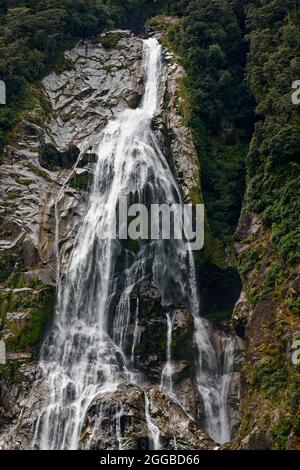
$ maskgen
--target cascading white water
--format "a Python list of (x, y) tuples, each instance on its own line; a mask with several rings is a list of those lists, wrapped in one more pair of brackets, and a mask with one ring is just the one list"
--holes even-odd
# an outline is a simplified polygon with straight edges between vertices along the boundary
[[(43, 345), (40, 363), (47, 392), (46, 403), (35, 426), (33, 447), (44, 449), (75, 449), (79, 447), (81, 430), (87, 410), (94, 399), (114, 390), (124, 381), (133, 381), (132, 358), (125, 354), (132, 309), (135, 305), (137, 327), (138, 323), (138, 290), (144, 280), (149, 280), (160, 289), (163, 306), (179, 304), (189, 306), (195, 316), (196, 328), (196, 338), (200, 354), (201, 370), (205, 370), (205, 364), (211, 372), (216, 366), (216, 355), (210, 342), (204, 322), (198, 317), (199, 306), (193, 257), (183, 240), (154, 240), (140, 244), (134, 254), (123, 241), (102, 236), (115, 230), (115, 216), (121, 198), (126, 197), (133, 203), (155, 204), (172, 203), (183, 204), (178, 185), (151, 129), (151, 122), (157, 106), (161, 67), (161, 47), (155, 39), (144, 40), (145, 71), (146, 81), (144, 100), (137, 110), (126, 110), (109, 123), (94, 146), (98, 158), (87, 210), (76, 239), (69, 263), (58, 284), (58, 296), (56, 320), (51, 333)], [(149, 416), (149, 401), (145, 394), (145, 406), (146, 418), (155, 446), (159, 446), (159, 431)], [(204, 375), (210, 391), (215, 387), (208, 371), (198, 377), (199, 390), (205, 390)], [(121, 439), (121, 428), (117, 427), (118, 439)], [(137, 331), (133, 341), (138, 340)], [(134, 353), (136, 342), (131, 349)], [(211, 419), (207, 412), (207, 420)]]
[(166, 393), (171, 397), (174, 395), (173, 390), (173, 369), (171, 353), (172, 345), (172, 335), (174, 316), (167, 312), (167, 361), (162, 371), (161, 382), (160, 387), (162, 391)]
[(121, 422), (122, 406), (117, 410), (116, 419), (116, 434), (119, 447), (119, 450), (123, 450), (123, 445), (121, 427)]
[(206, 329), (205, 321), (199, 318), (195, 318), (195, 339), (199, 352), (196, 382), (204, 403), (206, 429), (208, 433), (216, 442), (221, 444), (230, 441), (231, 435), (228, 411), (228, 398), (229, 388), (232, 376), (232, 372), (234, 357), (234, 340), (230, 337), (226, 337), (226, 344), (223, 358), (218, 357), (206, 335), (203, 335), (203, 329)]
[(146, 421), (148, 426), (150, 442), (150, 450), (159, 450), (161, 449), (160, 436), (160, 431), (159, 429), (151, 419), (149, 399), (146, 392), (145, 393), (145, 413)]
[(141, 333), (139, 325), (139, 299), (137, 298), (136, 310), (135, 313), (134, 326), (133, 339), (131, 351), (131, 363), (134, 367), (135, 354), (135, 351), (140, 339)]

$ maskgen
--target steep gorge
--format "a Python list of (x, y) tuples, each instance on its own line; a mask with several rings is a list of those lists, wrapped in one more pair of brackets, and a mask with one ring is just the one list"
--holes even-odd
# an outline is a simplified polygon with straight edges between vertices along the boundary
[[(297, 131), (299, 107), (290, 107), (289, 73), (297, 79), (295, 17), (297, 13), (288, 2), (259, 2), (252, 8), (252, 2), (220, 2), (182, 2), (175, 12), (181, 14), (186, 5), (203, 6), (199, 14), (190, 9), (188, 18), (159, 17), (150, 22), (156, 37), (165, 45), (157, 109), (152, 123), (152, 127), (179, 187), (184, 201), (195, 203), (204, 199), (208, 212), (205, 249), (196, 255), (196, 271), (203, 314), (213, 323), (206, 323), (211, 343), (223, 365), (228, 337), (234, 337), (235, 347), (234, 364), (228, 396), (231, 442), (224, 448), (245, 449), (291, 449), (299, 447), (299, 368), (292, 363), (293, 343), (299, 336), (299, 266), (297, 262)], [(66, 54), (65, 71), (51, 74), (39, 85), (31, 86), (33, 109), (25, 111), (10, 135), (1, 163), (1, 302), (0, 351), (6, 351), (6, 365), (1, 366), (0, 434), (2, 448), (30, 448), (45, 394), (38, 361), (44, 337), (50, 338), (54, 317), (58, 258), (61, 272), (66, 270), (88, 206), (97, 156), (93, 145), (110, 119), (116, 118), (127, 108), (135, 109), (141, 104), (145, 90), (142, 41), (128, 32), (118, 30), (104, 34), (93, 41), (82, 42)], [(162, 305), (161, 291), (145, 282), (131, 303), (126, 355), (145, 379), (143, 385), (123, 383), (103, 399), (95, 399), (87, 411), (81, 434), (81, 448), (148, 448), (152, 446), (168, 448), (212, 448), (216, 445), (207, 436), (207, 409), (197, 386), (195, 365), (197, 356), (193, 340), (194, 320), (189, 308), (180, 301), (171, 312)], [(251, 50), (248, 59), (248, 79), (257, 104), (258, 122), (245, 141), (238, 123), (255, 105), (244, 88), (241, 51), (246, 43), (235, 25), (245, 29), (246, 14)], [(188, 41), (187, 57), (192, 59), (187, 81), (181, 63), (187, 64), (183, 40)], [(209, 25), (221, 11), (225, 13), (216, 31)], [(66, 386), (66, 403), (72, 402), (75, 390)], [(224, 60), (224, 51), (239, 60), (232, 65)], [(193, 93), (205, 103), (203, 108), (194, 107)], [(203, 29), (209, 37), (201, 36), (199, 56), (194, 48)], [(126, 247), (132, 257), (138, 248), (135, 242)], [(225, 236), (225, 253), (220, 247), (219, 233)], [(199, 15), (204, 22), (188, 28)], [(243, 160), (247, 165), (246, 183), (242, 173)], [(221, 108), (236, 85), (236, 93)], [(170, 396), (175, 391), (181, 406)], [(233, 245), (231, 240), (240, 216)], [(241, 209), (244, 185), (246, 195)], [(251, 138), (250, 152), (247, 157), (247, 147)], [(226, 118), (219, 120), (219, 111)], [(274, 93), (273, 76), (277, 87)], [(160, 29), (170, 33), (162, 35)]]
[[(51, 416), (42, 414), (43, 395), (58, 396), (43, 377), (46, 368), (51, 366), (51, 350), (66, 357), (61, 348), (68, 347), (68, 339), (58, 342), (63, 324), (57, 324), (58, 330), (52, 329), (51, 310), (45, 319), (44, 301), (50, 311), (49, 295), (53, 296), (59, 270), (62, 275), (58, 290), (62, 303), (66, 301), (66, 292), (60, 290), (60, 285), (67, 285), (70, 267), (83, 254), (77, 238), (83, 244), (86, 235), (82, 221), (87, 208), (95, 215), (95, 209), (91, 206), (96, 183), (91, 174), (97, 172), (95, 143), (99, 140), (108, 121), (112, 119), (112, 126), (116, 125), (118, 116), (133, 116), (135, 121), (142, 112), (138, 107), (144, 93), (150, 93), (156, 132), (179, 185), (184, 201), (190, 202), (195, 188), (199, 188), (199, 174), (198, 161), (191, 134), (177, 113), (178, 80), (184, 72), (169, 53), (164, 53), (164, 64), (157, 97), (159, 105), (157, 110), (151, 87), (144, 87), (143, 42), (126, 31), (113, 31), (101, 36), (98, 43), (81, 43), (65, 56), (74, 63), (71, 69), (58, 76), (53, 74), (43, 80), (39, 93), (39, 104), (16, 129), (14, 140), (5, 150), (10, 162), (1, 166), (7, 185), (4, 190), (6, 237), (5, 256), (19, 257), (23, 264), (16, 272), (14, 280), (9, 276), (2, 289), (2, 340), (5, 344), (7, 364), (2, 371), (2, 448), (29, 448), (37, 445), (43, 448), (144, 448), (155, 445), (150, 429), (160, 429), (159, 447), (168, 448), (209, 448), (214, 445), (202, 429), (207, 429), (218, 440), (227, 441), (238, 423), (236, 404), (239, 395), (238, 377), (228, 368), (228, 391), (214, 390), (215, 383), (222, 387), (222, 369), (231, 358), (225, 352), (228, 334), (199, 319), (192, 292), (177, 292), (178, 299), (172, 298), (171, 278), (151, 279), (151, 272), (135, 273), (136, 280), (127, 277), (131, 294), (122, 300), (122, 275), (113, 290), (120, 301), (114, 322), (113, 310), (108, 316), (108, 333), (114, 342), (110, 345), (101, 339), (101, 325), (95, 326), (90, 345), (94, 349), (95, 359), (90, 354), (81, 360), (97, 364), (93, 381), (86, 384), (89, 395), (80, 398), (84, 412), (78, 418), (76, 434), (69, 435), (54, 427)], [(70, 403), (70, 416), (62, 414), (55, 425), (68, 427), (73, 434), (72, 414), (76, 409), (76, 381), (86, 381), (91, 371), (84, 377), (81, 372), (68, 372), (70, 380), (59, 382), (60, 407)], [(80, 354), (80, 312), (100, 302), (90, 294), (78, 311), (78, 329), (71, 338), (69, 354)], [(105, 357), (113, 344), (127, 357), (131, 357), (134, 367), (125, 359), (123, 366), (117, 365), (121, 357), (111, 358), (105, 367)], [(141, 269), (145, 262), (143, 249), (130, 244), (125, 249), (128, 259), (136, 257), (135, 266), (141, 256)], [(169, 357), (173, 384), (172, 393), (160, 383)], [(107, 367), (125, 369), (118, 379), (100, 381), (108, 372)], [(37, 363), (37, 355), (45, 330), (48, 338), (43, 347), (44, 362)], [(228, 411), (230, 416), (230, 428), (221, 436), (218, 426), (226, 424)], [(198, 353), (204, 366), (212, 369), (197, 374)], [(58, 380), (59, 363), (53, 362), (53, 380)], [(184, 278), (186, 260), (177, 259)], [(96, 282), (96, 278), (82, 284), (85, 291)], [(167, 315), (172, 315), (172, 332), (168, 330)], [(62, 314), (59, 300), (56, 311), (59, 323)], [(118, 338), (118, 321), (126, 336)], [(46, 418), (49, 429), (47, 438), (42, 423)], [(236, 360), (242, 341), (235, 342)], [(121, 256), (116, 266), (116, 274), (124, 261)], [(37, 197), (27, 198), (23, 188)], [(91, 262), (94, 256), (90, 255), (81, 259)], [(143, 376), (137, 381), (135, 369)], [(95, 294), (104, 296), (104, 287)], [(102, 251), (97, 243), (92, 251)], [(176, 283), (183, 286), (187, 283), (178, 279)], [(219, 403), (223, 392), (226, 402)], [(39, 312), (34, 306), (39, 298)], [(70, 321), (67, 307), (65, 321)], [(170, 261), (165, 258), (164, 270)], [(132, 142), (130, 152), (136, 153)], [(90, 202), (86, 194), (92, 191)], [(212, 348), (208, 358), (206, 348)], [(98, 385), (90, 397), (91, 388)], [(43, 105), (48, 99), (52, 106)], [(137, 110), (122, 111), (129, 107)], [(115, 46), (106, 47), (109, 41)], [(104, 151), (99, 143), (100, 154)]]

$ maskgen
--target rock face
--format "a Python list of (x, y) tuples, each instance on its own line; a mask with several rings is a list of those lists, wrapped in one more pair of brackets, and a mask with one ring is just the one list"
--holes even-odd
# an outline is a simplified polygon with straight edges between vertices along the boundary
[[(92, 403), (88, 410), (82, 432), (81, 447), (96, 450), (110, 449), (133, 450), (145, 450), (151, 448), (151, 435), (146, 417), (147, 413), (145, 407), (149, 407), (148, 411), (151, 415), (152, 423), (163, 431), (159, 435), (160, 446), (164, 449), (213, 449), (213, 442), (191, 421), (180, 407), (173, 402), (157, 388), (143, 390), (138, 386), (130, 384), (123, 384), (115, 391), (105, 393), (105, 397), (100, 397)], [(147, 395), (149, 404), (148, 406), (144, 395)]]
[[(0, 293), (2, 301), (1, 313), (2, 331), (1, 336), (7, 337), (10, 331), (21, 328), (21, 318), (30, 320), (38, 303), (34, 301), (34, 291), (40, 298), (52, 292), (51, 287), (56, 285), (56, 242), (59, 248), (63, 265), (67, 260), (80, 222), (86, 207), (86, 194), (95, 158), (89, 151), (89, 139), (95, 139), (109, 118), (128, 106), (128, 99), (131, 104), (134, 95), (138, 101), (143, 91), (142, 41), (126, 31), (117, 31), (101, 37), (97, 43), (80, 43), (75, 49), (65, 54), (70, 68), (59, 75), (53, 73), (44, 79), (39, 94), (39, 100), (35, 108), (27, 113), (26, 119), (17, 125), (6, 149), (0, 167), (1, 182), (0, 201), (1, 230), (0, 235), (0, 271), (3, 288)], [(30, 288), (35, 290), (20, 292), (15, 287)], [(116, 47), (111, 49), (109, 41)], [(12, 313), (15, 319), (12, 326)]]
[[(55, 311), (55, 290), (58, 268), (63, 270), (68, 260), (78, 228), (86, 208), (88, 190), (95, 162), (90, 143), (95, 141), (108, 120), (127, 107), (137, 107), (143, 94), (142, 41), (127, 31), (112, 31), (92, 42), (81, 42), (73, 50), (66, 53), (66, 70), (60, 74), (52, 73), (35, 89), (36, 107), (24, 114), (24, 120), (16, 125), (1, 162), (0, 215), (1, 220), (0, 243), (0, 343), (6, 362), (0, 370), (0, 448), (28, 449), (32, 445), (35, 423), (45, 393), (39, 380), (40, 373), (37, 363), (39, 345)], [(151, 445), (147, 412), (161, 432), (161, 446), (167, 449), (211, 449), (214, 444), (201, 429), (203, 422), (203, 402), (194, 380), (193, 359), (195, 352), (193, 337), (193, 317), (186, 309), (179, 306), (175, 309), (172, 349), (175, 391), (181, 406), (171, 401), (159, 388), (162, 371), (166, 361), (167, 328), (166, 311), (162, 308), (160, 294), (153, 286), (146, 285), (140, 293), (142, 307), (134, 361), (141, 374), (140, 380), (141, 386), (126, 384), (96, 400), (90, 405), (82, 431), (81, 447), (95, 449), (148, 449)], [(165, 50), (163, 75), (160, 92), (160, 105), (153, 123), (154, 128), (180, 186), (186, 202), (199, 202), (199, 166), (191, 134), (177, 108), (180, 101), (180, 80), (185, 72)], [(238, 400), (239, 378), (238, 374), (232, 383), (232, 402)], [(222, 355), (222, 334), (215, 330), (210, 333), (218, 344)], [(237, 427), (236, 401), (231, 408), (233, 427)], [(134, 336), (135, 323), (133, 315), (130, 327)], [(145, 392), (149, 402), (149, 409), (145, 409)]]
[(22, 450), (31, 448), (33, 436), (33, 423), (38, 419), (40, 406), (45, 392), (39, 379), (40, 375), (39, 367), (34, 363), (28, 361), (24, 354), (15, 355), (7, 359), (12, 361), (18, 367), (17, 371), (9, 370), (1, 376), (0, 397), (0, 450), (13, 449)]
[(282, 271), (280, 260), (272, 245), (270, 231), (264, 228), (257, 215), (248, 209), (246, 199), (237, 230), (235, 247), (243, 280), (244, 288), (233, 315), (233, 324), (237, 332), (245, 338), (246, 344), (245, 360), (242, 369), (241, 424), (240, 430), (236, 438), (229, 446), (234, 449), (299, 449), (299, 410), (300, 400), (299, 389), (300, 379), (299, 370), (292, 360), (291, 347), (299, 337), (300, 326), (299, 317), (293, 310), (293, 302), (300, 294), (299, 273), (299, 266)]
[[(173, 167), (183, 194), (184, 199), (186, 203), (201, 203), (200, 176), (199, 162), (191, 131), (184, 123), (183, 111), (184, 105), (184, 98), (181, 92), (181, 83), (186, 74), (184, 69), (176, 62), (176, 57), (169, 51), (164, 49), (164, 67), (160, 89), (160, 108), (157, 112), (155, 123), (156, 131), (165, 154), (168, 158), (170, 163)], [(161, 34), (153, 34), (159, 41)]]
[(66, 59), (71, 62), (72, 68), (60, 75), (53, 73), (43, 80), (43, 85), (52, 107), (56, 119), (52, 121), (49, 127), (49, 134), (50, 142), (59, 150), (65, 151), (71, 144), (82, 148), (83, 142), (86, 147), (90, 139), (94, 140), (108, 120), (112, 118), (126, 108), (137, 106), (143, 94), (143, 86), (142, 82), (143, 72), (142, 52), (143, 48), (142, 41), (125, 31), (116, 31), (102, 35), (96, 43), (87, 42), (81, 43), (74, 49), (66, 53)]

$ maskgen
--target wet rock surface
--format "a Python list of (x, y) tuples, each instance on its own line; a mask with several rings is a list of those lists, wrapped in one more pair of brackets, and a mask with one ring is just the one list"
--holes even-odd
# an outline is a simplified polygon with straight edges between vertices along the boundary
[(299, 389), (299, 373), (292, 361), (290, 346), (299, 334), (299, 316), (295, 315), (289, 307), (289, 299), (297, 298), (298, 291), (299, 266), (278, 268), (283, 265), (274, 248), (272, 241), (272, 232), (264, 226), (258, 215), (249, 209), (246, 197), (235, 237), (235, 248), (240, 269), (243, 275), (243, 290), (234, 310), (232, 324), (236, 331), (245, 341), (245, 356), (241, 370), (240, 429), (235, 438), (227, 448), (240, 449), (299, 449), (298, 427), (299, 399), (298, 394), (294, 395), (292, 390)]
[[(192, 449), (211, 449), (214, 445), (213, 441), (189, 418), (180, 406), (175, 404), (172, 400), (157, 388), (143, 389), (136, 385), (130, 384), (123, 384), (114, 391), (107, 392), (95, 400), (88, 409), (81, 437), (81, 448), (87, 448), (96, 450), (111, 449), (134, 450), (145, 450), (153, 448), (153, 444), (147, 421), (147, 412), (151, 414), (151, 421), (161, 431), (159, 435), (160, 447), (164, 449), (175, 449), (179, 450)], [(147, 395), (150, 409), (146, 412), (145, 394)]]
[[(0, 191), (0, 265), (10, 267), (1, 277), (0, 339), (5, 345), (7, 363), (0, 371), (0, 448), (28, 449), (32, 443), (34, 424), (39, 414), (44, 392), (39, 381), (38, 353), (41, 342), (55, 310), (55, 289), (57, 276), (56, 241), (60, 252), (62, 271), (68, 261), (79, 225), (86, 210), (87, 194), (95, 163), (95, 156), (89, 144), (97, 139), (106, 122), (124, 109), (137, 107), (143, 94), (142, 41), (127, 31), (115, 31), (100, 37), (94, 42), (82, 42), (66, 54), (69, 65), (67, 70), (59, 74), (53, 73), (44, 79), (41, 86), (42, 97), (38, 106), (27, 113), (26, 118), (15, 127), (14, 134), (6, 148), (0, 167), (1, 186)], [(211, 449), (214, 443), (201, 429), (203, 422), (203, 402), (195, 382), (195, 372), (191, 366), (195, 353), (193, 315), (181, 305), (172, 307), (174, 318), (172, 349), (175, 391), (178, 405), (159, 389), (162, 371), (166, 362), (167, 330), (166, 308), (162, 307), (160, 294), (154, 286), (146, 285), (140, 293), (141, 299), (139, 325), (139, 337), (134, 354), (135, 365), (141, 372), (141, 386), (126, 383), (98, 398), (90, 405), (82, 431), (81, 447), (92, 449), (147, 449), (151, 447), (145, 405), (145, 392), (149, 400), (149, 411), (151, 418), (160, 431), (162, 447), (168, 449)], [(191, 133), (186, 127), (178, 109), (180, 99), (180, 83), (185, 71), (177, 64), (173, 55), (165, 51), (160, 94), (160, 105), (153, 123), (157, 137), (168, 159), (186, 202), (199, 202), (199, 165)], [(237, 405), (239, 390), (239, 374), (232, 383), (233, 423), (237, 426)], [(222, 355), (224, 343), (218, 331), (210, 331)], [(130, 326), (133, 335), (136, 321), (132, 314)], [(116, 41), (115, 47), (107, 47), (113, 35)], [(132, 340), (126, 353), (131, 354)]]
[(5, 450), (25, 450), (31, 448), (34, 424), (38, 418), (40, 408), (45, 392), (40, 380), (41, 372), (37, 364), (29, 363), (29, 358), (23, 353), (13, 353), (8, 356), (8, 361), (13, 361), (16, 366), (1, 377), (0, 392), (0, 449)]

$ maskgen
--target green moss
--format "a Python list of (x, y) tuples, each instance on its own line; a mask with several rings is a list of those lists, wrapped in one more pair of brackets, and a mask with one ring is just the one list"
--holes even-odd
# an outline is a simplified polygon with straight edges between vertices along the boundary
[(272, 436), (274, 440), (272, 447), (275, 450), (285, 450), (288, 437), (292, 429), (292, 421), (291, 417), (284, 417), (272, 430)]
[(80, 152), (78, 148), (74, 145), (70, 145), (65, 151), (61, 152), (57, 150), (55, 146), (51, 144), (46, 144), (43, 149), (40, 156), (40, 162), (46, 169), (54, 170), (58, 167), (67, 168), (72, 168), (76, 162), (78, 158)]
[(193, 205), (202, 204), (203, 202), (203, 198), (201, 193), (200, 184), (197, 186), (192, 187), (189, 193), (189, 195), (191, 202)]
[(300, 409), (298, 412), (293, 415), (283, 416), (279, 421), (271, 430), (272, 436), (274, 440), (272, 446), (273, 450), (286, 450), (286, 446), (289, 436), (292, 432), (296, 434), (294, 435), (300, 436)]
[(0, 365), (0, 379), (4, 380), (8, 380), (13, 384), (18, 382), (19, 374), (19, 370), (22, 364), (20, 361), (10, 361), (9, 364), (4, 365)]
[(5, 254), (0, 254), (0, 282), (1, 284), (7, 281), (7, 280), (11, 274), (13, 268), (15, 263), (15, 260), (8, 256), (3, 255)]
[(242, 275), (245, 275), (252, 271), (257, 267), (259, 266), (259, 252), (257, 248), (256, 247), (249, 250), (244, 254), (241, 257), (239, 261), (239, 270)]
[(48, 292), (43, 297), (39, 306), (32, 309), (25, 328), (20, 329), (16, 328), (12, 331), (14, 335), (13, 339), (8, 340), (6, 344), (8, 350), (23, 351), (37, 345), (42, 338), (46, 325), (53, 316), (55, 305), (55, 290)]
[(107, 64), (109, 65), (105, 65), (104, 64), (103, 69), (109, 73), (110, 73), (115, 69), (117, 70), (118, 68), (119, 67), (114, 64)]
[(62, 121), (65, 123), (69, 122), (72, 118), (72, 114), (70, 113), (65, 113), (62, 117)]
[(128, 99), (127, 98), (127, 103), (130, 108), (132, 109), (136, 109), (138, 107), (139, 103), (139, 98), (137, 94), (134, 94), (133, 96)]
[(178, 380), (183, 379), (189, 371), (192, 366), (193, 368), (194, 360), (194, 356), (195, 350), (194, 352), (193, 329), (191, 324), (189, 329), (187, 330), (181, 328), (177, 328), (173, 329), (172, 334), (172, 358), (181, 360), (183, 359), (187, 361), (188, 367), (184, 368), (181, 375), (177, 377)]
[(115, 48), (122, 37), (122, 34), (118, 33), (109, 33), (104, 36), (100, 38), (101, 43), (104, 48), (106, 49), (110, 49)]
[(28, 85), (26, 91), (23, 106), (24, 111), (20, 114), (27, 120), (41, 126), (48, 121), (52, 114), (52, 106), (50, 102), (44, 92), (41, 85)]
[(90, 152), (88, 152), (83, 155), (82, 155), (79, 163), (78, 164), (78, 168), (84, 168), (90, 165), (92, 165), (96, 164), (98, 160), (98, 156), (94, 153)]
[(52, 180), (47, 173), (32, 163), (30, 162), (26, 162), (26, 167), (29, 169), (38, 176), (44, 179), (49, 183), (52, 183)]
[(267, 293), (268, 292), (274, 289), (279, 285), (280, 285), (285, 278), (286, 272), (282, 263), (278, 262), (274, 262), (270, 267), (266, 274), (264, 286)]
[(45, 289), (45, 286), (39, 282), (37, 278), (33, 275), (30, 276), (26, 275), (27, 273), (21, 271), (25, 268), (20, 264), (17, 271), (12, 273), (11, 274), (5, 284), (5, 287), (15, 289), (27, 288), (34, 289), (36, 292), (41, 291)]
[(69, 58), (67, 58), (63, 55), (65, 54), (62, 54), (58, 56), (55, 66), (54, 71), (59, 75), (67, 71), (72, 71), (74, 68), (74, 61), (73, 61)]
[(10, 192), (6, 193), (7, 198), (12, 200), (17, 199), (20, 197), (21, 197), (21, 193), (20, 192), (8, 191)]
[(154, 320), (154, 321), (149, 322), (146, 329), (141, 336), (140, 342), (136, 349), (136, 355), (144, 359), (151, 355), (155, 355), (160, 363), (166, 361), (167, 339), (167, 330), (166, 325), (159, 320), (158, 321)]
[(274, 299), (280, 298), (285, 287), (286, 276), (286, 272), (285, 267), (283, 263), (279, 261), (273, 261), (267, 269), (262, 282), (254, 287), (249, 289), (247, 293), (248, 294), (248, 298), (251, 303), (253, 307), (262, 299), (267, 295), (271, 293)]
[(290, 311), (293, 315), (300, 316), (300, 303), (299, 292), (298, 295), (297, 293), (298, 297), (297, 299), (292, 299), (292, 301), (289, 297), (288, 306), (288, 307)]
[(32, 179), (29, 179), (18, 177), (15, 179), (18, 184), (25, 186), (29, 186), (33, 183)]
[(286, 364), (281, 357), (279, 358), (269, 359), (265, 360), (262, 364), (255, 366), (253, 373), (252, 384), (256, 387), (263, 391), (266, 396), (275, 402), (277, 402), (282, 398), (278, 394), (279, 390), (285, 388), (288, 383), (288, 379), (289, 375)]
[(191, 110), (190, 93), (187, 86), (186, 78), (181, 78), (176, 81), (178, 81), (179, 89), (179, 95), (177, 96), (176, 103), (176, 109), (179, 115), (183, 118), (183, 122), (186, 127), (190, 124), (191, 116)]
[(90, 180), (90, 176), (88, 172), (85, 172), (74, 175), (71, 179), (70, 182), (71, 187), (83, 191), (87, 191), (89, 187)]

